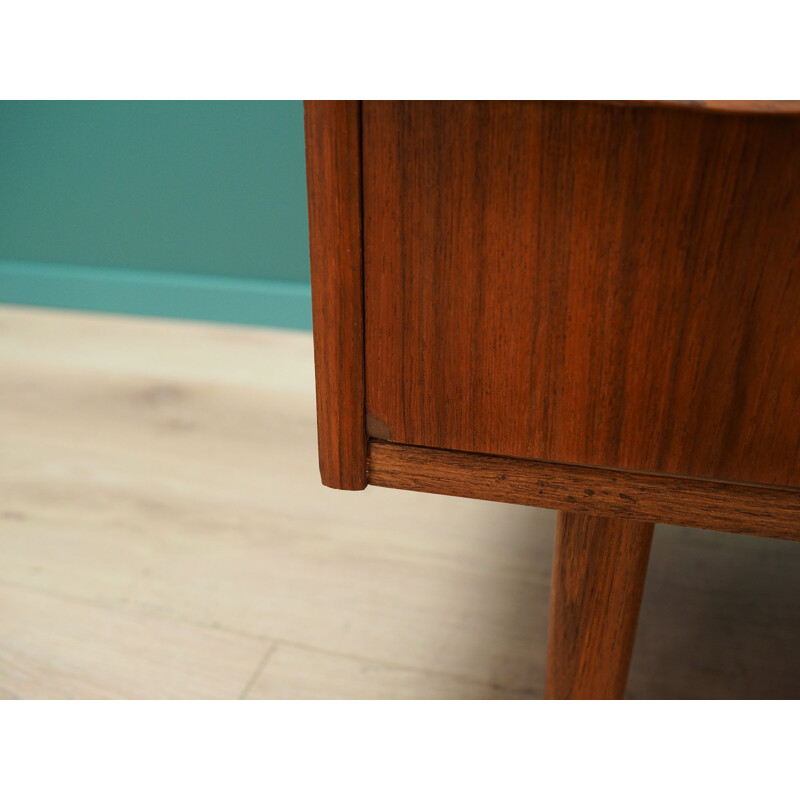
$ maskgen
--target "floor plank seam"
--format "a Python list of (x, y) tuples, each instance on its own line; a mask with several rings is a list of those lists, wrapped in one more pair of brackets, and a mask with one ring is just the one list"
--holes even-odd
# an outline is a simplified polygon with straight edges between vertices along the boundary
[(0, 586), (29, 592), (58, 601), (69, 602), (110, 612), (114, 612), (132, 617), (137, 615), (160, 618), (167, 622), (178, 623), (204, 630), (227, 634), (254, 641), (269, 642), (275, 641), (274, 637), (242, 631), (173, 614), (167, 609), (133, 603), (120, 605), (57, 592), (26, 584), (9, 581), (4, 578), (0, 578)]
[(250, 699), (247, 696), (254, 686), (271, 658), (277, 650), (279, 645), (274, 640), (267, 649), (260, 661), (254, 672), (239, 695), (237, 699), (242, 700)]
[(522, 694), (532, 697), (537, 697), (540, 693), (539, 689), (505, 685), (461, 674), (377, 659), (373, 657), (328, 649), (278, 637), (274, 640), (277, 645), (284, 645), (314, 653), (364, 662), (377, 666), (391, 669), (408, 671), (432, 677), (452, 679), (465, 683), (504, 692)]
[(258, 634), (196, 620), (172, 613), (167, 608), (157, 609), (133, 603), (129, 605), (115, 605), (51, 591), (15, 582), (0, 578), (0, 585), (30, 592), (56, 600), (70, 602), (112, 612), (116, 612), (131, 616), (139, 615), (162, 618), (167, 621), (188, 625), (198, 629), (224, 633), (252, 640), (273, 643), (277, 646), (282, 644), (309, 652), (356, 661), (366, 662), (383, 668), (408, 671), (433, 677), (450, 679), (503, 692), (515, 693), (529, 697), (538, 697), (541, 692), (536, 688), (505, 685), (459, 673), (441, 671), (409, 664), (381, 660), (368, 655), (339, 650), (333, 650), (306, 643), (265, 634)]

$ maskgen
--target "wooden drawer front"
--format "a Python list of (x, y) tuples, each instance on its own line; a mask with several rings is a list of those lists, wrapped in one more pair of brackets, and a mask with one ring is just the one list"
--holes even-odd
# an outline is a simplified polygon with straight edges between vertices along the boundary
[(365, 102), (362, 107), (366, 409), (375, 434), (399, 443), (538, 459), (800, 487), (800, 122), (797, 118), (719, 114), (687, 110), (580, 103), (496, 102)]

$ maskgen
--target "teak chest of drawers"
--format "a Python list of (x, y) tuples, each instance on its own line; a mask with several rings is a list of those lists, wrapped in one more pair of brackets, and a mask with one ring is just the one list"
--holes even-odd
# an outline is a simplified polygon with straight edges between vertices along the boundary
[(559, 509), (550, 618), (547, 696), (553, 698), (620, 698), (624, 693), (654, 522), (792, 539), (800, 539), (800, 104), (791, 102), (392, 102), (310, 101), (305, 108), (320, 470), (325, 485), (359, 490), (369, 484)]

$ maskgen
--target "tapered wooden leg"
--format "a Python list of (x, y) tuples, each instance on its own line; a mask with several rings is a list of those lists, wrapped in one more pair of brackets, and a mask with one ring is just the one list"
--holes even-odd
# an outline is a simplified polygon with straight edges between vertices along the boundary
[(569, 512), (558, 512), (550, 607), (546, 684), (546, 698), (551, 699), (621, 699), (624, 695), (653, 533), (653, 524), (622, 519), (599, 517)]

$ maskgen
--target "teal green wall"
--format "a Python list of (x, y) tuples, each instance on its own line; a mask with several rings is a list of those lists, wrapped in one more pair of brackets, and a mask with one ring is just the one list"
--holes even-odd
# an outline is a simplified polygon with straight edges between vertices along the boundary
[(311, 327), (302, 107), (301, 102), (117, 102), (0, 102), (0, 301), (296, 327)]

